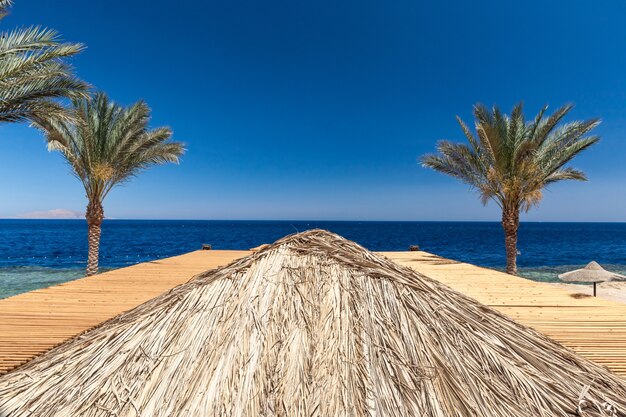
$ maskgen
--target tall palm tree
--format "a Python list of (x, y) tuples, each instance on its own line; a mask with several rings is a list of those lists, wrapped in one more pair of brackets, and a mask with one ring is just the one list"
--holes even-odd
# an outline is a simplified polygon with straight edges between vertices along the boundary
[[(58, 98), (83, 98), (87, 96), (88, 85), (74, 76), (72, 68), (67, 64), (66, 59), (80, 52), (83, 48), (82, 44), (60, 42), (58, 35), (55, 31), (38, 27), (28, 27), (0, 33), (0, 122), (8, 122), (37, 121), (50, 118), (67, 118), (67, 113)], [(13, 1), (7, 0), (0, 0), (0, 20), (5, 17)]]
[(86, 218), (88, 225), (88, 252), (87, 275), (97, 274), (98, 268), (98, 260), (101, 225), (104, 218), (103, 201), (112, 188), (127, 181), (153, 165), (169, 163), (177, 163), (184, 150), (182, 143), (169, 141), (173, 131), (166, 127), (149, 130), (150, 109), (142, 100), (126, 108), (111, 102), (105, 94), (99, 93), (93, 98), (73, 101), (72, 120), (49, 120), (39, 124), (46, 134), (49, 149), (61, 152), (75, 175), (83, 184), (88, 202), (86, 213)]
[(523, 112), (523, 107), (521, 103), (513, 108), (510, 116), (504, 114), (495, 106), (491, 111), (482, 104), (474, 105), (475, 127), (475, 136), (461, 119), (456, 117), (470, 145), (439, 141), (437, 148), (438, 153), (426, 155), (421, 158), (422, 165), (459, 179), (478, 191), (484, 205), (491, 199), (501, 208), (507, 260), (506, 271), (511, 274), (517, 274), (517, 234), (519, 226), (519, 215), (521, 210), (527, 211), (541, 201), (543, 189), (550, 184), (564, 180), (587, 180), (583, 172), (566, 166), (574, 157), (597, 142), (600, 137), (587, 134), (599, 124), (599, 119), (561, 123), (573, 106), (565, 105), (546, 118), (546, 105), (532, 121), (526, 121)]

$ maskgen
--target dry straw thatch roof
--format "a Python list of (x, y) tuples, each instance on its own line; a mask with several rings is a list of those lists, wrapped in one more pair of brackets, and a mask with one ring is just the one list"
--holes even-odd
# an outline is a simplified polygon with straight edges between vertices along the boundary
[(252, 255), (223, 268), (201, 274), (193, 280), (58, 347), (14, 371), (0, 378), (0, 410), (10, 417), (141, 416), (294, 416), (371, 416), (382, 417), (427, 416), (626, 416), (626, 381), (534, 331), (441, 284), (333, 234), (318, 230), (287, 237)]
[(583, 268), (568, 272), (558, 275), (559, 279), (569, 282), (601, 282), (619, 279), (626, 279), (626, 276), (611, 272), (606, 270), (596, 262), (592, 261)]

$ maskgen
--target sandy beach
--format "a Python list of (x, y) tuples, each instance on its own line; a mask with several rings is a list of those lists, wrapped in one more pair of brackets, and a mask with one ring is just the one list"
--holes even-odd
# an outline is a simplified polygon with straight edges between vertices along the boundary
[[(610, 282), (599, 283), (597, 286), (597, 297), (626, 304), (626, 282), (622, 281), (616, 281)], [(592, 285), (587, 285), (563, 283), (551, 283), (550, 285), (563, 289), (572, 293), (573, 294), (580, 294), (580, 296), (592, 296), (593, 292), (593, 288)]]

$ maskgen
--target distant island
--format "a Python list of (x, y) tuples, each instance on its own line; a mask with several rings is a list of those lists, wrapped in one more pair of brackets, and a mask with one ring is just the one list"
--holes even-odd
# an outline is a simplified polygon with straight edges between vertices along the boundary
[(76, 210), (63, 209), (59, 208), (45, 211), (36, 211), (24, 213), (17, 216), (14, 218), (21, 219), (84, 219), (85, 217), (84, 212), (74, 211)]

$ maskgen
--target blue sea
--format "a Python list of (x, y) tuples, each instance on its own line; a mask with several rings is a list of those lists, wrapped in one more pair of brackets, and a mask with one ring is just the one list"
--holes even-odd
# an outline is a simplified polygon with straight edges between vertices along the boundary
[[(500, 224), (495, 222), (375, 222), (343, 221), (170, 221), (106, 220), (103, 225), (100, 265), (104, 271), (150, 260), (182, 254), (200, 248), (203, 243), (211, 244), (214, 249), (248, 249), (264, 243), (270, 243), (288, 234), (315, 228), (329, 229), (374, 251), (404, 251), (411, 245), (419, 245), (421, 249), (449, 258), (502, 270), (505, 263), (503, 236)], [(85, 266), (87, 244), (85, 220), (0, 220), (0, 298), (52, 285), (81, 277)], [(519, 233), (519, 263), (521, 275), (540, 281), (556, 281), (557, 274), (583, 265), (594, 259), (609, 269), (626, 275), (626, 223), (522, 223)]]

